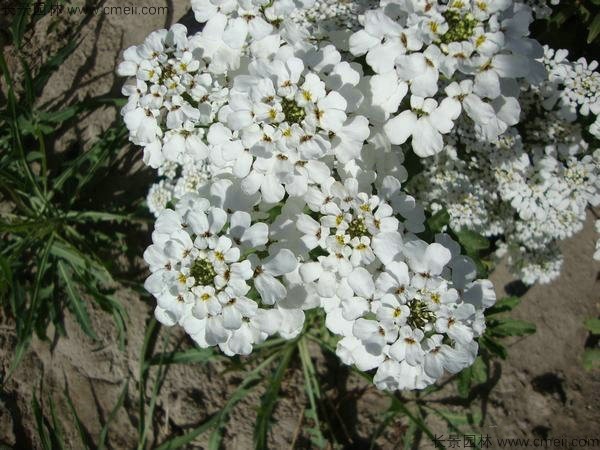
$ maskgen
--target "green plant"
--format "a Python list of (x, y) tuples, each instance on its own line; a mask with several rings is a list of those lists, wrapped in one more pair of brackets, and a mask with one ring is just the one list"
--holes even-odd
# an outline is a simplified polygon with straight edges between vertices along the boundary
[[(257, 407), (257, 416), (254, 429), (254, 449), (268, 449), (268, 433), (274, 421), (273, 414), (286, 378), (294, 371), (299, 371), (303, 376), (305, 397), (304, 403), (298, 405), (300, 416), (298, 430), (311, 448), (344, 448), (353, 444), (352, 439), (332, 402), (331, 394), (325, 390), (326, 380), (317, 372), (315, 362), (317, 347), (325, 355), (335, 356), (336, 339), (324, 328), (322, 313), (310, 311), (303, 330), (295, 340), (276, 339), (257, 346), (251, 356), (231, 361), (212, 349), (193, 348), (180, 350), (181, 341), (173, 351), (154, 353), (156, 346), (167, 348), (170, 334), (166, 333), (159, 339), (160, 327), (154, 319), (149, 322), (141, 352), (138, 388), (139, 393), (138, 402), (138, 449), (147, 446), (158, 397), (170, 366), (174, 364), (204, 364), (220, 360), (226, 364), (225, 372), (237, 372), (242, 379), (218, 411), (210, 415), (193, 427), (158, 444), (156, 448), (166, 450), (185, 448), (203, 433), (209, 433), (208, 449), (215, 450), (221, 448), (231, 412), (235, 406), (262, 385), (265, 390)], [(377, 439), (394, 424), (403, 424), (403, 433), (398, 448), (413, 448), (414, 443), (424, 438), (430, 440), (436, 447), (441, 448), (432, 429), (428, 426), (428, 415), (435, 415), (443, 421), (451, 432), (463, 436), (474, 430), (483, 423), (483, 403), (497, 380), (493, 368), (494, 358), (507, 356), (501, 341), (508, 336), (524, 336), (535, 332), (535, 326), (527, 322), (513, 319), (506, 316), (521, 301), (516, 297), (506, 297), (489, 310), (489, 328), (478, 341), (483, 350), (473, 366), (439, 384), (418, 393), (403, 394), (388, 392), (379, 394), (389, 399), (389, 408), (380, 416), (378, 426), (372, 431), (370, 448), (377, 448)], [(349, 376), (363, 378), (370, 384), (373, 375), (348, 367)], [(455, 391), (457, 397), (439, 397)], [(460, 411), (450, 406), (459, 404)], [(298, 435), (292, 438), (297, 444)]]
[[(11, 373), (21, 359), (34, 332), (44, 339), (48, 324), (53, 322), (59, 334), (65, 334), (62, 319), (64, 308), (70, 309), (85, 333), (92, 338), (96, 338), (88, 311), (89, 300), (113, 316), (123, 344), (126, 313), (113, 294), (114, 281), (110, 268), (98, 251), (107, 242), (114, 243), (119, 234), (115, 224), (132, 220), (132, 215), (121, 208), (93, 210), (99, 183), (119, 162), (117, 154), (126, 141), (126, 134), (122, 127), (113, 127), (86, 150), (79, 147), (59, 153), (54, 144), (63, 131), (88, 112), (103, 106), (115, 106), (118, 101), (103, 97), (91, 98), (61, 107), (38, 101), (45, 83), (57, 70), (79, 43), (79, 28), (75, 28), (70, 39), (36, 69), (29, 67), (23, 45), (24, 32), (35, 23), (36, 16), (29, 16), (25, 6), (11, 24), (11, 64), (4, 49), (0, 55), (0, 69), (4, 90), (0, 110), (0, 207), (2, 211), (0, 223), (0, 291), (2, 308), (14, 322), (17, 341)], [(130, 211), (140, 202), (134, 199)]]

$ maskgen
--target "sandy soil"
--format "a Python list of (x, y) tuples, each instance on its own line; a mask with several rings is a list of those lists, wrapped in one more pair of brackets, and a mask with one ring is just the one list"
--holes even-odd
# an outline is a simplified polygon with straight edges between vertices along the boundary
[[(565, 265), (561, 277), (550, 285), (533, 287), (526, 294), (513, 316), (534, 322), (538, 330), (536, 334), (510, 343), (509, 358), (494, 365), (495, 387), (474, 406), (483, 407), (484, 424), (472, 432), (499, 437), (597, 437), (600, 420), (600, 371), (587, 372), (582, 369), (581, 361), (587, 334), (582, 325), (585, 318), (600, 316), (600, 292), (597, 276), (600, 266), (591, 259), (595, 238), (591, 213), (584, 231), (564, 243)], [(32, 398), (35, 392), (39, 399), (50, 395), (55, 402), (69, 448), (80, 448), (79, 439), (66, 399), (70, 397), (90, 439), (95, 440), (116, 403), (125, 381), (129, 380), (129, 392), (109, 431), (110, 448), (127, 449), (136, 446), (138, 397), (135, 384), (139, 376), (140, 349), (152, 308), (152, 299), (122, 287), (117, 294), (130, 317), (125, 350), (120, 352), (112, 319), (100, 311), (92, 310), (92, 321), (101, 341), (95, 342), (86, 337), (69, 314), (64, 318), (67, 336), (47, 342), (34, 339), (30, 349), (14, 376), (3, 385), (0, 395), (0, 444), (16, 449), (41, 448), (35, 431)], [(85, 39), (57, 74), (51, 78), (44, 93), (44, 99), (67, 103), (72, 99), (101, 94), (119, 95), (121, 81), (114, 76), (114, 68), (122, 49), (139, 42), (151, 31), (177, 21), (185, 13), (187, 2), (166, 1), (170, 13), (162, 16), (140, 16), (106, 15), (92, 18), (85, 28)], [(157, 403), (149, 443), (152, 448), (167, 437), (200, 423), (221, 407), (240, 381), (239, 373), (224, 371), (225, 365), (218, 361), (203, 365), (174, 365), (169, 369)], [(342, 431), (349, 448), (368, 448), (369, 438), (389, 404), (386, 397), (331, 361), (313, 348), (317, 369), (326, 379), (325, 389), (331, 401), (330, 408), (346, 426)], [(269, 439), (271, 448), (308, 448), (307, 433), (302, 409), (305, 402), (300, 368), (294, 363), (286, 376)], [(234, 409), (225, 436), (224, 447), (230, 449), (251, 449), (256, 409), (262, 390), (258, 388)], [(96, 137), (119, 117), (113, 109), (100, 109), (80, 123), (62, 141), (82, 145)], [(14, 344), (11, 323), (0, 323), (0, 373), (6, 373)], [(380, 449), (395, 449), (405, 430), (405, 422), (393, 423), (377, 443)], [(518, 288), (502, 265), (492, 274), (498, 293)], [(191, 346), (179, 329), (172, 329), (169, 336), (169, 349), (179, 343), (184, 348)], [(432, 417), (429, 423), (438, 434), (448, 436), (449, 432), (444, 424)], [(44, 21), (32, 44), (45, 49), (49, 44), (43, 40)], [(205, 448), (208, 436), (202, 435), (188, 448)], [(414, 447), (431, 448), (431, 444), (424, 439)], [(164, 5), (160, 2), (135, 1), (139, 5)], [(148, 239), (147, 231), (140, 231), (140, 240)], [(452, 398), (456, 393), (450, 391), (443, 393)], [(166, 330), (160, 330), (159, 344)], [(461, 411), (455, 404), (450, 410)], [(105, 4), (117, 5), (117, 0)]]

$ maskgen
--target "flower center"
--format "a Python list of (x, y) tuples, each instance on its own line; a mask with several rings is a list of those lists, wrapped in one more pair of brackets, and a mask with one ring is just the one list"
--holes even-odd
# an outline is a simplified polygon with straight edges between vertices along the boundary
[(351, 238), (366, 236), (370, 237), (370, 233), (368, 231), (363, 218), (354, 218), (350, 223), (348, 227), (347, 233), (349, 234)]
[(408, 305), (410, 312), (409, 318), (407, 319), (407, 323), (414, 328), (418, 328), (422, 329), (426, 324), (435, 320), (436, 318), (434, 313), (430, 311), (425, 302), (418, 300), (412, 300)]
[(190, 271), (190, 275), (194, 277), (195, 281), (195, 285), (209, 285), (213, 283), (214, 278), (217, 274), (211, 262), (206, 259), (202, 258), (195, 260), (191, 267)]
[(473, 32), (478, 22), (471, 14), (462, 15), (458, 12), (453, 10), (448, 10), (443, 14), (449, 27), (447, 32), (440, 38), (442, 42), (447, 44), (451, 42), (459, 42), (468, 40), (473, 34)]
[(290, 124), (295, 123), (300, 123), (304, 118), (306, 114), (305, 110), (297, 104), (295, 100), (291, 99), (283, 98), (281, 103), (283, 112), (285, 116), (286, 121)]
[(159, 78), (159, 84), (163, 84), (166, 80), (173, 78), (176, 74), (176, 73), (172, 66), (168, 65), (169, 66), (164, 67)]

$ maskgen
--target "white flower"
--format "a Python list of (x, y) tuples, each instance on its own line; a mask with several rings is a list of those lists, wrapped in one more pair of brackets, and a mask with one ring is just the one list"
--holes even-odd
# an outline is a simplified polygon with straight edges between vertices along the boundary
[(403, 144), (412, 135), (412, 147), (416, 154), (422, 157), (430, 156), (440, 152), (443, 147), (442, 135), (450, 132), (454, 125), (454, 120), (460, 115), (460, 104), (455, 99), (445, 98), (439, 106), (434, 99), (417, 97), (413, 95), (411, 99), (411, 110), (404, 111), (387, 122), (384, 129), (392, 144)]
[(287, 292), (285, 286), (275, 277), (278, 277), (294, 271), (298, 263), (296, 258), (292, 252), (288, 250), (282, 249), (277, 254), (273, 255), (264, 263), (253, 258), (254, 273), (253, 277), (255, 286), (259, 293), (260, 293), (265, 304), (271, 305), (281, 300), (285, 297)]
[[(181, 324), (200, 346), (220, 345), (227, 354), (248, 354), (253, 343), (261, 342), (269, 335), (278, 331), (260, 318), (265, 312), (265, 306), (275, 305), (286, 297), (286, 288), (278, 278), (294, 270), (298, 259), (288, 250), (281, 250), (265, 262), (260, 262), (255, 254), (247, 258), (241, 251), (258, 251), (268, 243), (268, 226), (261, 222), (253, 223), (249, 213), (238, 211), (229, 216), (224, 210), (210, 205), (209, 201), (194, 194), (187, 194), (177, 204), (177, 211), (166, 209), (158, 216), (153, 237), (153, 244), (143, 253), (152, 273), (145, 282), (145, 288), (157, 298), (156, 318), (166, 325)], [(294, 324), (298, 321), (292, 307), (286, 315), (296, 317)], [(249, 342), (240, 342), (246, 337)]]
[(437, 85), (439, 73), (437, 68), (442, 58), (442, 54), (439, 48), (435, 45), (431, 45), (422, 53), (413, 53), (409, 55), (400, 55), (396, 57), (396, 62), (397, 66), (396, 71), (400, 79), (407, 82), (410, 86), (410, 90), (413, 96), (426, 97), (433, 97), (438, 91)]

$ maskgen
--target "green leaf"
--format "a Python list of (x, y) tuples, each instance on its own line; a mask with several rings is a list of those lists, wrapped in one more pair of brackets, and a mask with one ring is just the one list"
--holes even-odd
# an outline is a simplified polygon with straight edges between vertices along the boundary
[(439, 410), (434, 408), (430, 408), (433, 410), (457, 431), (462, 432), (462, 427), (467, 425), (471, 425), (476, 422), (480, 421), (482, 417), (480, 411), (473, 414), (468, 410), (465, 412), (461, 412), (446, 410)]
[(498, 314), (504, 312), (510, 311), (520, 304), (521, 300), (519, 297), (512, 296), (508, 297), (505, 297), (497, 301), (495, 305), (485, 311), (486, 316)]
[(85, 428), (85, 427), (79, 416), (70, 396), (67, 387), (65, 386), (64, 394), (66, 399), (67, 405), (75, 422), (75, 426), (78, 432), (83, 448), (88, 449), (90, 448), (89, 442), (89, 435)]
[(490, 322), (490, 332), (497, 336), (505, 337), (508, 336), (523, 336), (535, 333), (537, 327), (533, 323), (521, 320), (508, 318), (503, 318), (501, 319), (496, 319)]
[(207, 420), (203, 422), (199, 425), (181, 436), (177, 436), (169, 439), (156, 448), (156, 450), (174, 450), (185, 446), (203, 433), (215, 427), (221, 416), (217, 413), (212, 416)]
[(497, 342), (495, 338), (491, 336), (489, 330), (486, 330), (486, 334), (479, 339), (479, 343), (482, 348), (484, 348), (494, 355), (498, 356), (502, 359), (506, 359), (507, 355), (507, 351), (505, 347), (501, 344)]
[(108, 417), (103, 427), (99, 436), (99, 440), (97, 448), (98, 450), (102, 450), (105, 448), (110, 424), (113, 422), (119, 409), (123, 406), (126, 396), (128, 389), (129, 380), (127, 379), (124, 384), (123, 388), (118, 398), (117, 402), (110, 412)]
[[(417, 437), (416, 433), (418, 429), (417, 425), (411, 421), (408, 425), (408, 429), (407, 429), (403, 438), (404, 442), (403, 450), (411, 450), (414, 448), (415, 440)], [(372, 440), (371, 445), (371, 450), (375, 448), (375, 442), (376, 441)]]
[(457, 387), (459, 395), (464, 398), (468, 398), (474, 384), (479, 384), (484, 383), (487, 379), (487, 369), (485, 364), (480, 356), (478, 356), (473, 365), (463, 370), (457, 378)]
[(249, 394), (257, 384), (264, 380), (262, 375), (262, 371), (271, 364), (278, 354), (278, 352), (266, 359), (253, 370), (249, 372), (239, 386), (229, 398), (224, 406), (217, 415), (214, 429), (209, 439), (208, 450), (220, 450), (221, 444), (224, 429), (231, 411), (235, 405)]
[(477, 233), (470, 230), (463, 230), (459, 231), (454, 231), (460, 243), (465, 249), (469, 254), (476, 254), (478, 251), (489, 248), (489, 243), (488, 239), (481, 235)]
[(473, 377), (473, 381), (478, 384), (486, 383), (488, 376), (487, 371), (487, 367), (481, 356), (478, 356), (472, 366)]
[(20, 48), (25, 31), (29, 16), (30, 7), (32, 0), (24, 0), (19, 3), (19, 7), (16, 11), (16, 15), (12, 20), (11, 30), (12, 34), (13, 42), (17, 48)]
[(33, 79), (33, 85), (35, 96), (39, 96), (50, 77), (77, 48), (84, 38), (77, 39), (77, 35), (71, 39), (55, 53), (55, 54), (42, 64), (37, 74)]
[(56, 413), (56, 409), (51, 395), (48, 395), (48, 401), (50, 408), (50, 414), (52, 422), (52, 426), (50, 431), (50, 435), (52, 442), (52, 448), (62, 450), (66, 448), (63, 439), (63, 431), (57, 416)]
[(53, 111), (34, 111), (33, 114), (38, 120), (52, 124), (59, 124), (65, 121), (74, 117), (80, 110), (79, 105), (75, 105), (67, 107), (61, 110)]
[(267, 389), (261, 400), (261, 404), (257, 416), (254, 432), (254, 442), (256, 450), (261, 450), (267, 447), (267, 435), (271, 422), (271, 416), (277, 400), (284, 374), (296, 349), (295, 343), (290, 345), (284, 352), (280, 362), (270, 379)]
[(461, 371), (457, 378), (457, 389), (459, 396), (466, 399), (469, 395), (473, 376), (473, 372), (472, 367), (468, 367)]
[(84, 255), (76, 248), (66, 242), (57, 241), (52, 246), (50, 252), (52, 255), (62, 259), (70, 265), (75, 270), (79, 272), (86, 272), (95, 277), (100, 283), (109, 284), (113, 281), (111, 276), (107, 269)]
[(435, 233), (441, 232), (444, 227), (449, 224), (450, 218), (448, 211), (444, 208), (433, 215), (426, 221), (430, 229)]
[(589, 25), (588, 30), (587, 43), (590, 44), (593, 42), (600, 33), (600, 13), (597, 13), (594, 18), (591, 24)]
[(304, 375), (305, 389), (307, 395), (309, 399), (310, 407), (306, 409), (305, 416), (315, 424), (312, 426), (307, 426), (306, 428), (314, 445), (320, 448), (324, 448), (327, 442), (323, 434), (323, 429), (320, 422), (318, 412), (318, 403), (321, 399), (321, 392), (315, 369), (311, 359), (305, 339), (301, 339), (298, 343), (299, 352)]
[(590, 318), (592, 319), (588, 319), (584, 322), (585, 328), (593, 334), (600, 334), (600, 319), (596, 318)]
[(65, 285), (66, 291), (78, 321), (83, 331), (90, 337), (95, 340), (98, 339), (92, 328), (91, 322), (85, 305), (77, 293), (73, 284), (72, 280), (67, 272), (67, 271), (63, 262), (59, 260), (58, 265), (58, 272)]
[(43, 450), (51, 450), (52, 448), (51, 440), (47, 430), (44, 422), (44, 418), (41, 407), (34, 392), (32, 399), (32, 407), (34, 415), (36, 426), (36, 430), (41, 442)]
[(148, 367), (152, 365), (163, 364), (194, 364), (205, 363), (218, 356), (212, 348), (193, 348), (182, 352), (174, 352), (160, 353), (155, 355), (145, 363)]
[(583, 356), (583, 365), (586, 370), (592, 370), (596, 368), (600, 368), (600, 349), (596, 348), (591, 349), (586, 349)]
[(273, 222), (281, 213), (283, 207), (283, 203), (280, 203), (271, 208), (268, 212), (267, 210), (268, 218), (268, 223), (273, 223)]
[(423, 419), (421, 410), (416, 414), (411, 411), (407, 406), (392, 393), (387, 393), (391, 398), (393, 408), (408, 417), (409, 420), (416, 425), (418, 429), (424, 433), (432, 442), (436, 448), (446, 448), (436, 438), (436, 436), (432, 430), (428, 427), (426, 423)]

